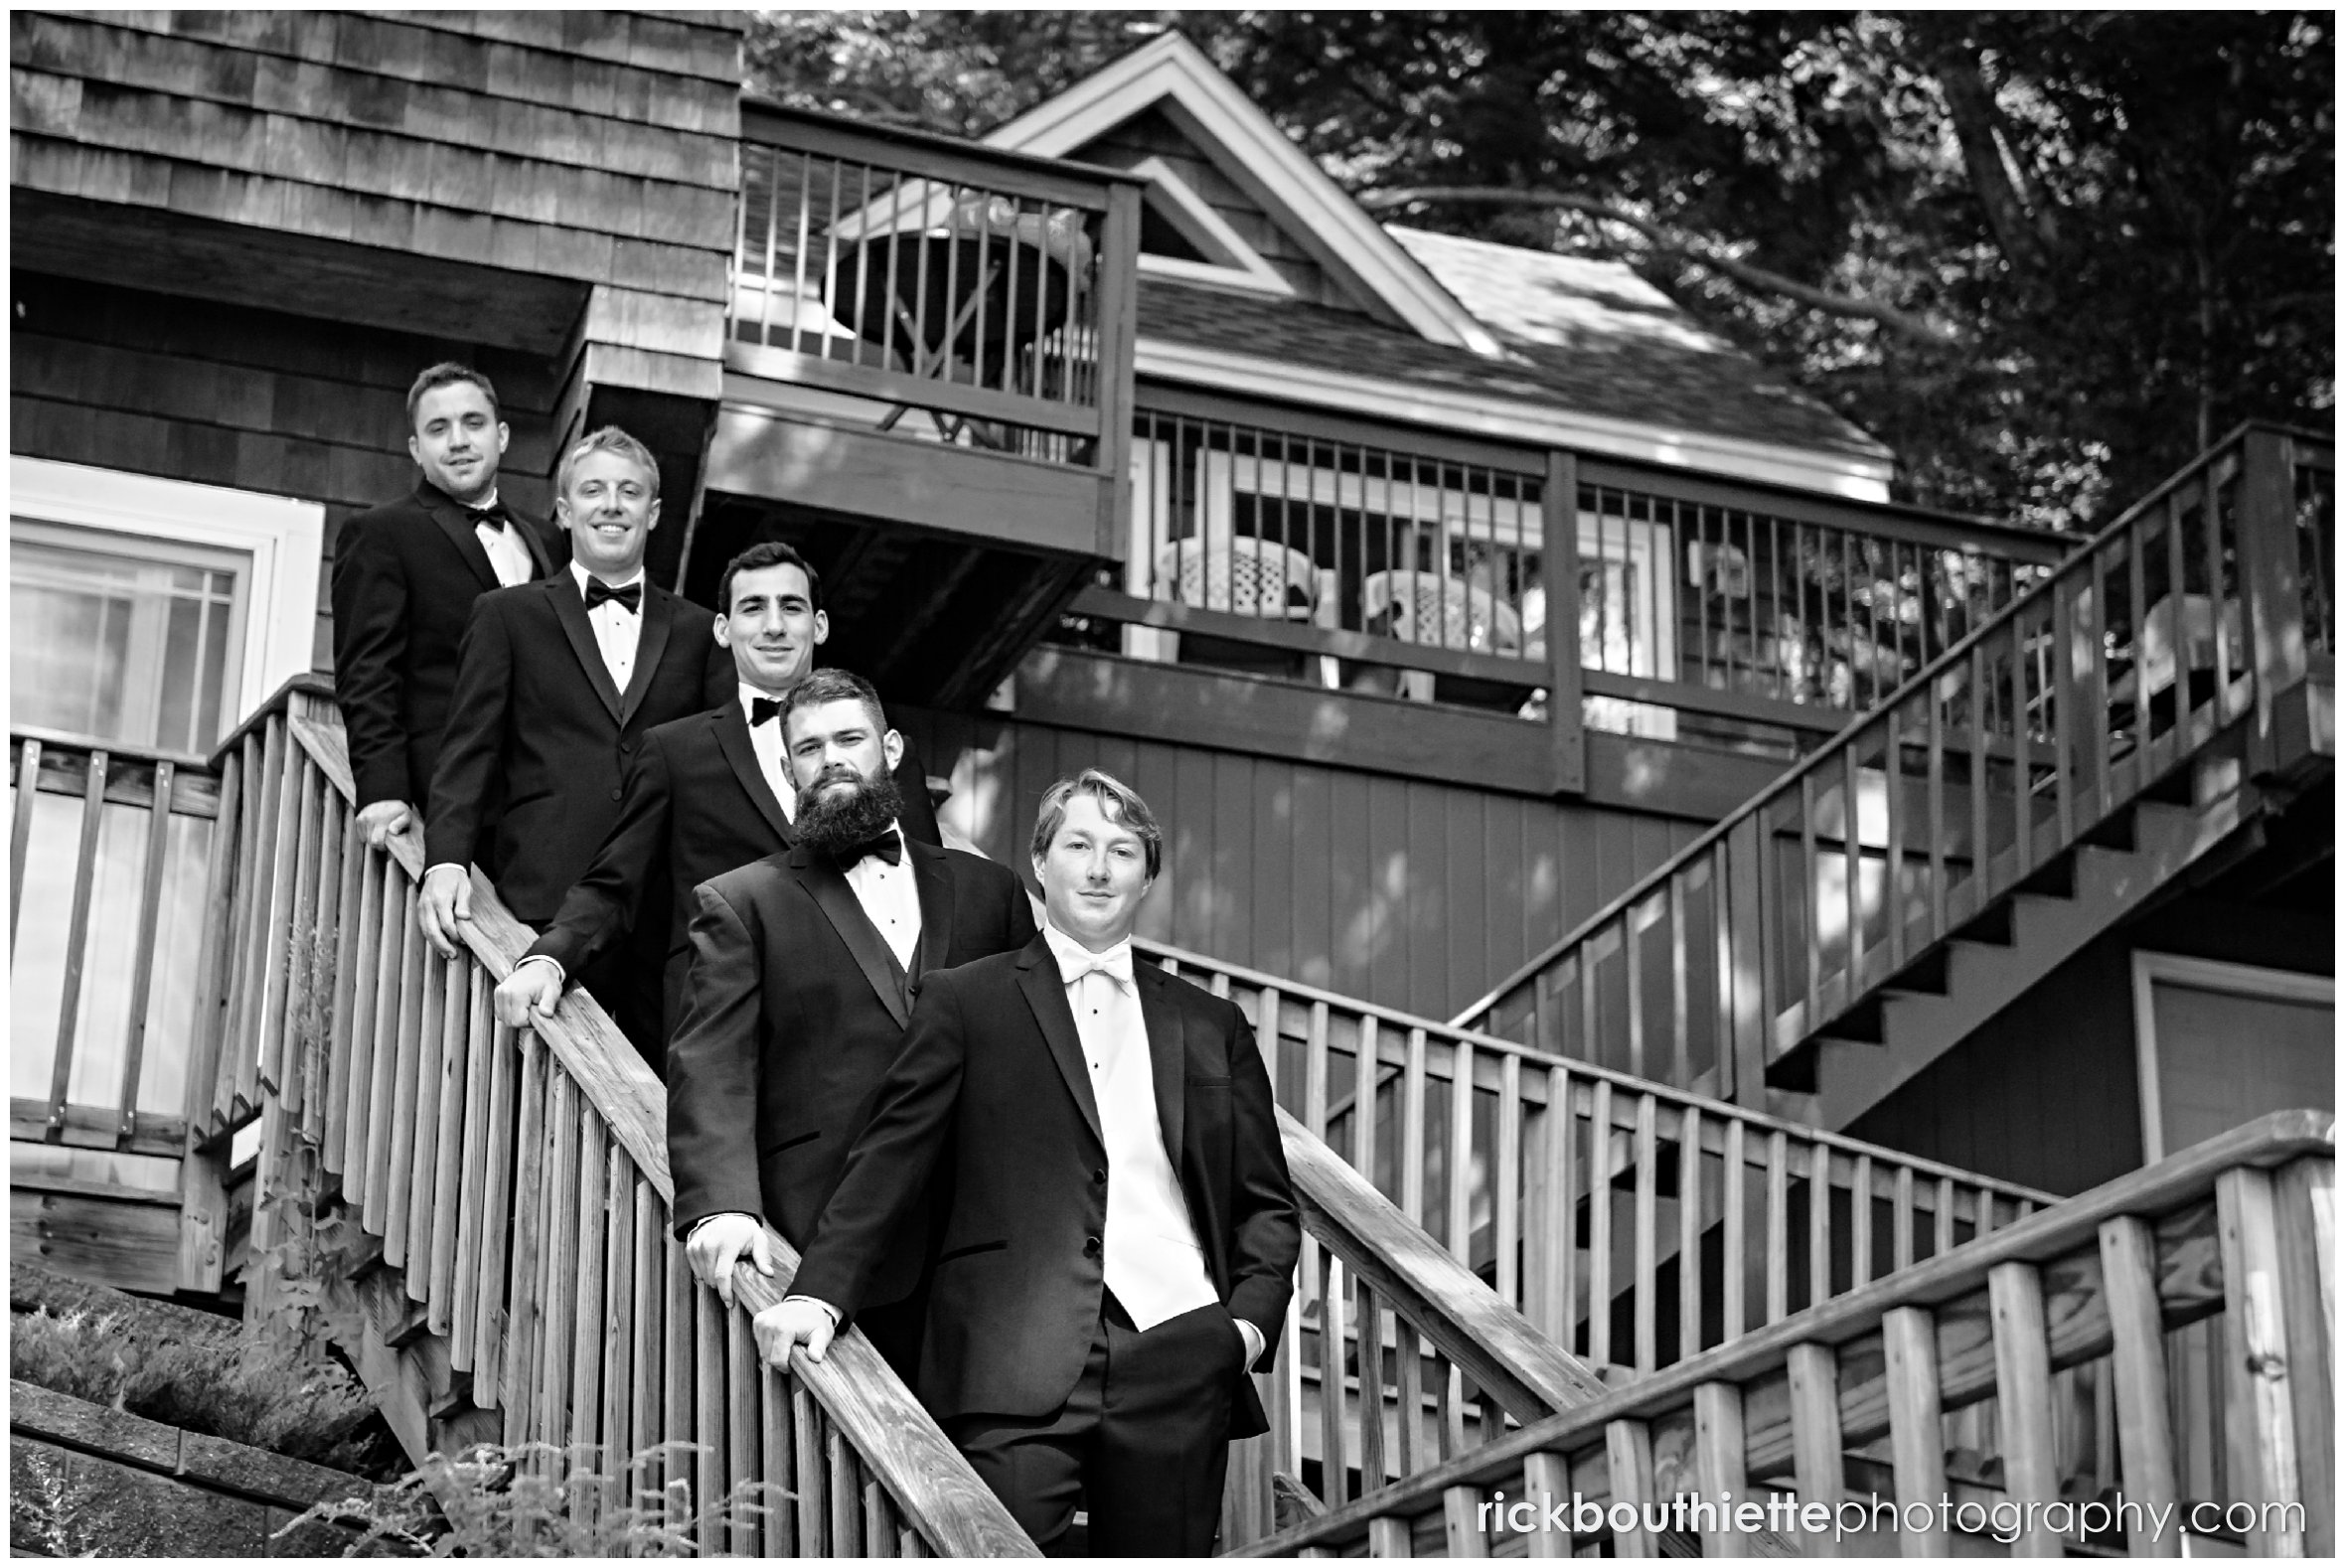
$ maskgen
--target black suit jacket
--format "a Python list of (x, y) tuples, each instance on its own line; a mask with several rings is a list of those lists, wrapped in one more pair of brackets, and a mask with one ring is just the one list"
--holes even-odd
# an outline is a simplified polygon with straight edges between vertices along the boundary
[[(898, 1056), (790, 1288), (852, 1314), (868, 1303), (895, 1217), (913, 1204), (940, 1154), (949, 1150), (949, 1207), (944, 1211), (921, 1362), (921, 1400), (940, 1421), (973, 1413), (1040, 1418), (1059, 1409), (1078, 1380), (1099, 1320), (1103, 1296), (1106, 1158), (1087, 1068), (1054, 957), (1039, 937), (1020, 950), (927, 979)], [(1144, 963), (1135, 972), (1151, 1049), (1159, 1120), (1213, 1283), (1230, 1313), (1262, 1331), (1266, 1369), (1279, 1341), (1302, 1236), (1268, 1077), (1251, 1028), (1235, 1005)], [(1251, 1378), (1240, 1375), (1232, 1406), (1232, 1439), (1268, 1430)]]
[[(420, 810), (425, 806), (455, 678), (460, 643), (475, 597), (500, 585), (465, 509), (425, 480), (410, 495), (349, 518), (338, 535), (331, 571), (335, 692), (343, 716), (359, 805), (401, 799)], [(568, 553), (548, 543), (539, 526), (511, 513), (541, 579)]]
[[(563, 896), (552, 922), (527, 955), (552, 957), (572, 977), (615, 949), (648, 907), (673, 903), (665, 952), (664, 1019), (671, 1031), (680, 1019), (690, 953), (691, 900), (663, 897), (669, 885), (688, 892), (712, 877), (788, 849), (796, 842), (791, 826), (757, 762), (750, 731), (736, 695), (710, 710), (657, 726), (646, 733), (627, 771), (617, 819), (582, 876)], [(908, 748), (893, 776), (905, 800), (898, 822), (908, 840), (942, 846), (923, 767)]]
[(426, 832), (427, 864), (481, 862), (514, 915), (535, 927), (550, 922), (566, 890), (583, 874), (619, 814), (623, 771), (651, 728), (709, 707), (736, 689), (732, 656), (713, 641), (711, 612), (646, 582), (636, 660), (627, 692), (617, 691), (602, 659), (574, 575), (566, 569), (547, 579), (480, 596), (465, 631), (448, 717), (431, 785)]
[[(914, 842), (906, 845), (920, 900), (922, 930), (908, 977), (831, 860), (803, 845), (706, 881), (694, 890), (690, 1010), (668, 1052), (669, 1141), (677, 1234), (717, 1211), (760, 1213), (795, 1245), (805, 1245), (903, 1039), (913, 989), (950, 967), (1021, 947), (1036, 933), (1027, 896), (1012, 870), (980, 857)], [(929, 1236), (920, 1204), (909, 1201), (873, 1250), (866, 1305), (898, 1301), (914, 1289)]]

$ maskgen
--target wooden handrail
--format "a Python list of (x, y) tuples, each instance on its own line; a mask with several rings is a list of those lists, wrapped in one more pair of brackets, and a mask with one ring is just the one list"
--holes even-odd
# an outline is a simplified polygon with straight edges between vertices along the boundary
[[(221, 953), (224, 1037), (215, 1102), (220, 1123), (260, 1110), (263, 1190), (318, 1195), (319, 1173), (339, 1176), (342, 1203), (373, 1236), (482, 1409), (501, 1409), (507, 1441), (598, 1442), (628, 1454), (665, 1439), (701, 1445), (687, 1468), (704, 1502), (740, 1481), (771, 1481), (795, 1493), (794, 1505), (702, 1546), (802, 1555), (1033, 1555), (1032, 1544), (860, 1333), (848, 1333), (822, 1364), (796, 1359), (787, 1377), (757, 1366), (748, 1319), (786, 1290), (797, 1256), (769, 1229), (776, 1277), (742, 1271), (731, 1310), (692, 1280), (669, 1222), (664, 1090), (592, 999), (573, 990), (539, 1028), (514, 1032), (494, 1022), (488, 993), (533, 940), (475, 869), (464, 953), (443, 963), (412, 923), (422, 847), (412, 833), (374, 853), (361, 840), (339, 714), (310, 683), (294, 683), (230, 741), (250, 786), (231, 935)], [(301, 1231), (300, 1210), (265, 1204), (254, 1218), (253, 1310), (267, 1311), (278, 1292), (271, 1255)]]
[[(1678, 1491), (1762, 1500), (1770, 1489), (1833, 1510), (1843, 1501), (1843, 1452), (1885, 1434), (1892, 1439), (1897, 1500), (1929, 1502), (1949, 1494), (1940, 1423), (1947, 1414), (1993, 1397), (2008, 1430), (2001, 1499), (2044, 1503), (2061, 1495), (2051, 1462), (2050, 1377), (2063, 1368), (2111, 1357), (2127, 1496), (2155, 1506), (2186, 1500), (2173, 1462), (2178, 1434), (2168, 1407), (2162, 1332), (2217, 1316), (2227, 1364), (2249, 1369), (2221, 1416), (2236, 1468), (2229, 1500), (2273, 1505), (2244, 1531), (2251, 1555), (2332, 1554), (2333, 1237), (2328, 1216), (2335, 1154), (2332, 1115), (2277, 1112), (2030, 1217), (1982, 1245), (1922, 1265), (1430, 1468), (1245, 1548), (1245, 1555), (1337, 1554), (1362, 1541), (1380, 1556), (1430, 1514), (1448, 1518), (1454, 1555), (1489, 1555), (1498, 1535), (1481, 1506), (1499, 1489), (1513, 1498), (1667, 1504)], [(1537, 1508), (1530, 1554), (1563, 1555), (1614, 1529), (1553, 1530)], [(2162, 1542), (2132, 1541), (2135, 1555), (2172, 1555), (2180, 1541), (2171, 1531)], [(1734, 1548), (1731, 1528), (1706, 1530), (1708, 1551)], [(2032, 1550), (2057, 1550), (2057, 1532), (2028, 1534)], [(1621, 1530), (1616, 1548), (1639, 1546), (1642, 1526)], [(1794, 1539), (1828, 1555), (1830, 1538)], [(1920, 1542), (1925, 1552), (1946, 1550), (1942, 1535)]]
[[(2325, 449), (2289, 433), (2249, 425), (2194, 461), (1840, 733), (1457, 1016), (1457, 1023), (1534, 1041), (1569, 1056), (1616, 1061), (1683, 1085), (1702, 1074), (1738, 1103), (1764, 1104), (1769, 1063), (1870, 994), (2245, 717), (2251, 721), (2251, 772), (2269, 764), (2272, 701), (2305, 671), (2289, 470)], [(1825, 825), (1872, 818), (1877, 801), (1883, 826), (1855, 851)], [(1636, 979), (1641, 963), (1676, 977), (1666, 1003)], [(1864, 891), (1872, 870), (1901, 892), (1894, 900)], [(1796, 847), (1798, 860), (1788, 877), (1774, 857)], [(1667, 1060), (1639, 1061), (1639, 1041)]]
[[(1272, 1060), (1283, 1102), (1304, 1131), (1380, 1188), (1544, 1336), (1608, 1373), (1646, 1373), (1926, 1259), (1954, 1255), (2054, 1201), (2050, 1194), (1492, 1036), (1464, 1030), (1146, 940), (1146, 957), (1241, 1004)], [(1352, 1114), (1371, 1095), (1377, 1115)], [(1306, 1270), (1304, 1300), (1317, 1288)]]

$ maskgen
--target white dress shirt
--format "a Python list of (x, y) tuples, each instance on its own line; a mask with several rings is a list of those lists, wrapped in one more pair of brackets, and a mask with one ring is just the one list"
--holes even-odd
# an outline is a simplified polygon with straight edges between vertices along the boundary
[(784, 754), (781, 718), (777, 715), (761, 726), (753, 721), (754, 703), (769, 696), (746, 682), (739, 685), (739, 701), (760, 769), (777, 798), (786, 821), (795, 823), (797, 789)]
[(886, 831), (896, 837), (903, 854), (894, 865), (874, 856), (864, 856), (843, 873), (867, 918), (886, 942), (902, 967), (909, 975), (921, 931), (921, 916), (914, 874), (899, 827), (891, 823)]
[[(508, 514), (503, 528), (476, 521), (474, 531), (487, 555), (500, 585), (510, 587), (531, 581), (535, 570), (534, 561), (519, 535), (520, 523)], [(475, 512), (497, 505), (497, 495), (493, 489), (488, 497), (476, 507), (467, 507)]]
[(1047, 924), (1042, 932), (1059, 968), (1082, 1046), (1107, 1151), (1109, 1176), (1104, 1240), (1104, 1281), (1140, 1332), (1220, 1299), (1210, 1280), (1178, 1179), (1164, 1144), (1157, 1108), (1151, 1051), (1128, 939), (1097, 955)]
[[(623, 694), (627, 689), (634, 669), (642, 622), (641, 611), (629, 611), (617, 603), (607, 601), (588, 609), (587, 616), (600, 652), (614, 685)], [(593, 574), (584, 564), (573, 559), (569, 568), (582, 598)], [(640, 564), (632, 574), (620, 580), (603, 579), (610, 587), (619, 588), (644, 581), (645, 574)]]

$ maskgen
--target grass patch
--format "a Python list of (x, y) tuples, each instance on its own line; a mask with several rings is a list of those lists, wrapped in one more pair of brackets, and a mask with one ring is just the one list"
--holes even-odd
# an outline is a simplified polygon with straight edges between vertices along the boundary
[(14, 1315), (10, 1351), (12, 1377), (169, 1425), (381, 1481), (403, 1471), (403, 1458), (386, 1435), (361, 1384), (341, 1365), (321, 1359), (298, 1363), (241, 1335), (176, 1337), (158, 1334), (125, 1312), (74, 1308), (60, 1314), (45, 1309)]
[(614, 1558), (690, 1556), (727, 1552), (732, 1525), (755, 1525), (792, 1496), (786, 1490), (750, 1480), (696, 1507), (689, 1479), (698, 1446), (673, 1441), (644, 1449), (606, 1477), (598, 1466), (600, 1451), (589, 1444), (564, 1449), (543, 1443), (475, 1446), (454, 1459), (433, 1452), (414, 1474), (366, 1497), (322, 1503), (286, 1526), (281, 1534), (314, 1520), (362, 1531), (345, 1555), (379, 1554), (476, 1558), (563, 1557)]

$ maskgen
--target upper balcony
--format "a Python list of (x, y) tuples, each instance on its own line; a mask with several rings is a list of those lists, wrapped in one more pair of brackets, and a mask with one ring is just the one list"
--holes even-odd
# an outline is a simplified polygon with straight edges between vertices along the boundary
[(758, 538), (788, 537), (825, 572), (834, 657), (907, 700), (950, 705), (983, 699), (1102, 557), (1121, 556), (1126, 530), (1139, 193), (1135, 182), (1102, 171), (749, 101), (744, 105), (739, 226), (726, 324), (724, 397), (710, 448), (706, 510), (696, 527), (687, 582), (704, 594), (729, 554)]

